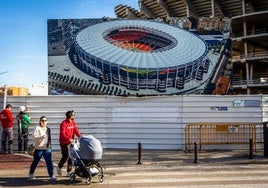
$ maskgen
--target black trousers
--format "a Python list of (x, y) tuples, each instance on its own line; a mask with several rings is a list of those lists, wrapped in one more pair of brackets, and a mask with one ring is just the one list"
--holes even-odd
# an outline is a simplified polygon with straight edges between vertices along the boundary
[(28, 130), (23, 130), (20, 132), (19, 130), (18, 135), (18, 151), (26, 151), (28, 146), (29, 134)]
[(67, 172), (70, 172), (72, 169), (72, 161), (70, 157), (69, 159), (69, 153), (70, 145), (68, 144), (60, 144), (62, 157), (58, 164), (58, 167), (61, 168), (63, 167), (66, 161), (67, 161)]

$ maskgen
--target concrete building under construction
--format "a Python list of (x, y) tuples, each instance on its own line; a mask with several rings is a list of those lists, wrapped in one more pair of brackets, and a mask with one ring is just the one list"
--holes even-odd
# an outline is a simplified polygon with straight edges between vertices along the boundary
[[(220, 91), (227, 87), (230, 94), (257, 94), (261, 93), (266, 94), (268, 93), (268, 23), (268, 0), (180, 0), (138, 0), (139, 10), (136, 9), (127, 5), (119, 5), (114, 8), (115, 13), (118, 18), (129, 18), (156, 19), (160, 19), (169, 24), (178, 24), (182, 23), (181, 20), (190, 20), (190, 25), (184, 23), (183, 27), (186, 29), (192, 29), (205, 28), (209, 30), (218, 29), (223, 19), (231, 19), (232, 54), (232, 61), (227, 65), (233, 68), (231, 72), (227, 70), (222, 71), (222, 75), (216, 79), (214, 94), (225, 94)], [(229, 77), (232, 79), (225, 79)]]

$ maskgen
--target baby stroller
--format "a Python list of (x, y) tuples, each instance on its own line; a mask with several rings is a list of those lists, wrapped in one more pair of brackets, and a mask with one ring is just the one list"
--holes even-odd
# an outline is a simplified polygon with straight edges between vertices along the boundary
[(76, 177), (76, 175), (80, 177), (85, 177), (86, 179), (87, 184), (91, 184), (92, 177), (97, 175), (98, 177), (99, 182), (103, 182), (103, 169), (99, 161), (102, 158), (102, 154), (103, 150), (101, 144), (101, 142), (92, 135), (87, 135), (89, 136), (82, 136), (79, 142), (78, 140), (77, 140), (71, 144), (69, 156), (73, 160), (73, 164), (75, 168), (74, 172), (70, 172), (70, 181), (74, 181)]

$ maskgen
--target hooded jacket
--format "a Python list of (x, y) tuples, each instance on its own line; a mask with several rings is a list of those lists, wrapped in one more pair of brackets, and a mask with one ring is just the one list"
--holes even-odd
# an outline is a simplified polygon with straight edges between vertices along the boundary
[(3, 109), (5, 110), (1, 111), (0, 116), (0, 120), (2, 123), (2, 128), (12, 128), (13, 126), (13, 118), (11, 110), (7, 109)]
[(70, 144), (70, 139), (74, 139), (74, 135), (76, 135), (79, 139), (81, 136), (80, 131), (79, 131), (77, 126), (75, 122), (76, 121), (72, 121), (68, 119), (65, 119), (60, 125), (60, 135), (59, 140), (60, 144)]

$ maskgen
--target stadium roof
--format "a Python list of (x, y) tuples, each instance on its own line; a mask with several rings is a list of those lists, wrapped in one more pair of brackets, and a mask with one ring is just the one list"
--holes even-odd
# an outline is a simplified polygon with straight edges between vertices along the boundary
[[(76, 38), (76, 43), (87, 53), (108, 62), (131, 68), (143, 68), (141, 69), (153, 68), (154, 69), (172, 67), (181, 65), (185, 65), (187, 63), (193, 63), (197, 60), (203, 58), (207, 53), (207, 47), (203, 40), (197, 36), (189, 32), (182, 29), (165, 24), (153, 21), (145, 20), (113, 20), (115, 21), (110, 21), (93, 25), (86, 28), (79, 33)], [(115, 28), (120, 28), (131, 27), (129, 26), (139, 28), (147, 28), (160, 31), (168, 35), (173, 37), (177, 40), (177, 44), (172, 48), (164, 51), (148, 53), (144, 52), (139, 52), (123, 49), (114, 45), (110, 43), (104, 39), (104, 33)]]
[[(218, 17), (231, 17), (255, 12), (264, 11), (268, 9), (268, 0), (206, 0), (137, 0), (139, 5), (140, 10), (136, 10), (130, 6), (124, 5), (120, 5), (116, 6), (114, 10), (117, 17), (122, 18), (155, 18), (178, 17), (187, 17), (191, 16), (198, 17), (211, 17), (209, 16)], [(245, 3), (245, 8), (243, 11), (243, 3)], [(214, 9), (211, 9), (213, 5)]]

